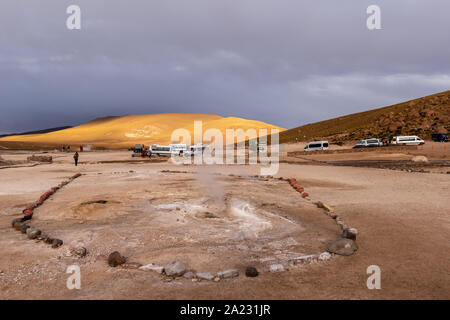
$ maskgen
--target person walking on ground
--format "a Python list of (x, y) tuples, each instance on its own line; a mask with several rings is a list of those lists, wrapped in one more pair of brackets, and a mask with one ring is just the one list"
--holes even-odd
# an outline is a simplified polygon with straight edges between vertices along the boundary
[(73, 157), (75, 162), (75, 166), (77, 166), (78, 162), (79, 155), (78, 152), (75, 152), (74, 156)]

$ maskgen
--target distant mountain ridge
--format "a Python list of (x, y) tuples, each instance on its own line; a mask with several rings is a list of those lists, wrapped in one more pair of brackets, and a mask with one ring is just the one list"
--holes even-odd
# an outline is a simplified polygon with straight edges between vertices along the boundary
[(71, 126), (64, 126), (62, 127), (58, 127), (45, 129), (32, 131), (25, 132), (21, 133), (17, 133), (5, 134), (0, 135), (0, 138), (11, 136), (24, 135), (30, 135), (35, 134), (48, 133), (63, 130), (68, 129), (73, 127)]

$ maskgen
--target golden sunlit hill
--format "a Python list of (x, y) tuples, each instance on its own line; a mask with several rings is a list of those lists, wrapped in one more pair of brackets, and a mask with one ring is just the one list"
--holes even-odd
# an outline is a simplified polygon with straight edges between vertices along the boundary
[(429, 139), (432, 133), (438, 132), (447, 133), (450, 129), (450, 90), (440, 93), (401, 103), (394, 105), (363, 112), (348, 115), (328, 120), (301, 126), (285, 131), (280, 134), (280, 142), (283, 143), (299, 141), (323, 140), (328, 140), (336, 143), (354, 140), (366, 139), (374, 137), (387, 139), (397, 135), (417, 135), (423, 138)]
[(171, 144), (171, 136), (173, 131), (180, 128), (188, 129), (193, 139), (194, 121), (202, 121), (203, 132), (208, 129), (215, 128), (222, 132), (225, 140), (225, 129), (236, 129), (240, 128), (244, 130), (251, 129), (267, 129), (269, 134), (271, 129), (277, 129), (281, 131), (285, 129), (263, 122), (233, 117), (222, 117), (217, 115), (197, 114), (167, 113), (167, 114), (133, 115), (100, 118), (79, 126), (67, 129), (41, 134), (19, 135), (5, 137), (0, 139), (0, 145), (4, 149), (27, 149), (35, 147), (55, 147), (65, 145), (90, 145), (114, 149), (131, 147), (137, 144)]

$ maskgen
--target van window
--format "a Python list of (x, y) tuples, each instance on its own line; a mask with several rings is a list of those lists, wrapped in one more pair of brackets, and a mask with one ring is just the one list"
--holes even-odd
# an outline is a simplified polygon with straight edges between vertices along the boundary
[(324, 143), (323, 146), (324, 147), (328, 147), (328, 143)]
[(312, 144), (308, 145), (308, 148), (319, 148), (323, 146), (320, 144), (314, 143), (316, 144)]

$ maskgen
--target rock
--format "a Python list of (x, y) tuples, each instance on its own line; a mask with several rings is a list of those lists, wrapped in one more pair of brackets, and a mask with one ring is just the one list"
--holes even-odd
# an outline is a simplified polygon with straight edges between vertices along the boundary
[(73, 250), (73, 254), (79, 257), (85, 257), (87, 253), (87, 249), (83, 247), (78, 247)]
[(356, 236), (358, 232), (357, 231), (355, 228), (348, 228), (343, 230), (342, 237), (345, 238), (353, 240), (356, 240)]
[(26, 233), (29, 239), (36, 239), (41, 233), (41, 231), (37, 229), (32, 228), (28, 228), (26, 231)]
[(121, 263), (121, 267), (127, 269), (139, 269), (142, 265), (142, 264), (135, 262), (126, 262), (122, 264)]
[(156, 272), (160, 274), (162, 274), (164, 270), (164, 267), (156, 265), (155, 265), (152, 263), (147, 265), (141, 266), (139, 268), (140, 270), (147, 271), (152, 271)]
[(51, 245), (52, 243), (52, 248), (57, 248), (63, 245), (63, 241), (59, 239), (53, 239)]
[(256, 277), (260, 274), (259, 273), (255, 267), (250, 266), (246, 268), (245, 275), (248, 277)]
[(23, 223), (23, 219), (21, 218), (16, 218), (12, 220), (11, 225), (13, 227), (14, 227), (16, 223)]
[(22, 224), (22, 225), (20, 229), (21, 233), (26, 234), (28, 229), (30, 228), (30, 226), (25, 224)]
[(126, 262), (126, 258), (121, 255), (120, 254), (119, 252), (115, 251), (110, 254), (108, 258), (108, 265), (112, 267), (116, 267)]
[(237, 277), (239, 276), (239, 271), (235, 269), (230, 269), (228, 270), (222, 271), (217, 274), (218, 277), (223, 279)]
[(416, 162), (422, 162), (427, 163), (428, 161), (427, 157), (423, 156), (415, 156), (411, 158), (411, 161)]
[(45, 240), (48, 236), (46, 234), (42, 233), (35, 239), (40, 240)]
[(322, 253), (318, 256), (318, 260), (321, 261), (327, 261), (331, 259), (331, 254), (328, 252), (324, 252)]
[(315, 203), (318, 208), (324, 208), (324, 204), (320, 201), (319, 201)]
[(183, 277), (188, 279), (192, 279), (196, 277), (195, 273), (191, 271), (186, 272), (183, 276)]
[(215, 282), (219, 282), (220, 280), (220, 278), (219, 277), (215, 277), (214, 280)]
[(166, 275), (171, 276), (182, 276), (186, 271), (186, 266), (181, 262), (177, 261), (173, 261), (173, 262), (168, 263), (164, 268)]
[(44, 237), (44, 242), (48, 244), (52, 244), (52, 243), (54, 239), (50, 237), (46, 237), (45, 239)]
[(206, 272), (199, 272), (201, 273), (197, 273), (196, 276), (199, 279), (206, 280), (210, 280), (208, 281), (214, 280), (215, 276), (213, 274)]
[(346, 256), (352, 255), (354, 252), (358, 250), (358, 246), (357, 246), (356, 242), (350, 239), (343, 238), (332, 242), (328, 244), (327, 249), (328, 252)]
[(285, 271), (284, 266), (281, 264), (274, 264), (269, 266), (271, 267), (269, 268), (270, 272), (276, 273), (277, 272), (281, 272)]

